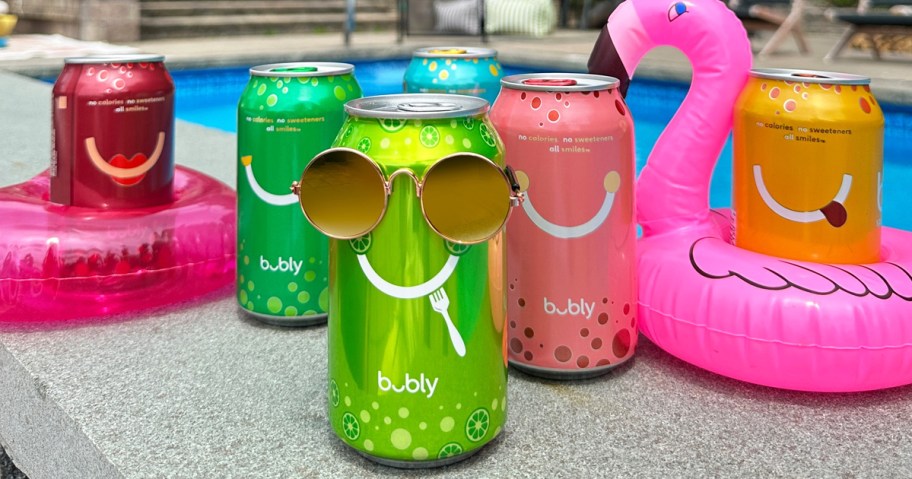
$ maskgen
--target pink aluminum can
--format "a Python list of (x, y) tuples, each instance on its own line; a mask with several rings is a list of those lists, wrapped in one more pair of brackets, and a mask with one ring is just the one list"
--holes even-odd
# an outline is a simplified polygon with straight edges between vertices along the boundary
[(585, 74), (527, 74), (503, 78), (502, 90), (490, 116), (505, 145), (506, 163), (512, 167), (526, 195), (521, 211), (515, 211), (507, 227), (509, 361), (514, 367), (534, 375), (560, 379), (583, 378), (602, 374), (632, 357), (636, 343), (636, 257), (634, 128), (631, 115), (618, 89), (617, 78)]

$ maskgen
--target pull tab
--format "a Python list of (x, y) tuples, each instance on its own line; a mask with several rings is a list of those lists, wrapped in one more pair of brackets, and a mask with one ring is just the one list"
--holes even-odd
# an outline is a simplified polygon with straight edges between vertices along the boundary
[(797, 72), (790, 74), (794, 77), (806, 78), (821, 79), (829, 79), (831, 78), (827, 76), (814, 73), (799, 73)]
[(408, 103), (402, 103), (397, 106), (398, 110), (410, 112), (431, 113), (456, 111), (461, 109), (461, 107), (455, 103), (447, 102), (410, 102)]
[(577, 85), (577, 81), (573, 79), (560, 79), (557, 78), (553, 79), (528, 79), (523, 81), (523, 85), (538, 86), (565, 87), (569, 86), (573, 86)]
[(320, 69), (310, 66), (300, 66), (298, 67), (282, 67), (270, 69), (270, 72), (281, 73), (311, 73), (316, 72)]

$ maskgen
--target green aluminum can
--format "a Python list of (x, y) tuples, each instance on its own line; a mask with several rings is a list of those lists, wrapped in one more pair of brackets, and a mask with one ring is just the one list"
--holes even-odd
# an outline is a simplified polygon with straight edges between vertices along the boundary
[(238, 209), (237, 300), (246, 312), (267, 323), (290, 326), (303, 326), (325, 322), (328, 302), (328, 240), (301, 216), (296, 197), (289, 189), (289, 184), (300, 175), (310, 158), (328, 147), (343, 123), (345, 102), (363, 96), (353, 73), (354, 67), (347, 63), (308, 63), (265, 64), (250, 69), (251, 77), (239, 101), (237, 143), (238, 166), (237, 185)]
[(332, 146), (360, 150), (378, 164), (386, 178), (394, 175), (385, 215), (370, 233), (352, 240), (330, 240), (330, 291), (328, 332), (329, 408), (332, 428), (344, 442), (372, 460), (397, 467), (432, 467), (452, 463), (467, 457), (499, 435), (506, 418), (507, 387), (503, 232), (488, 241), (472, 245), (452, 244), (436, 234), (424, 219), (415, 181), (403, 169), (422, 179), (424, 172), (440, 158), (459, 152), (474, 152), (502, 166), (502, 144), (487, 116), (488, 103), (482, 99), (458, 95), (406, 94), (363, 98), (345, 104), (349, 116)]

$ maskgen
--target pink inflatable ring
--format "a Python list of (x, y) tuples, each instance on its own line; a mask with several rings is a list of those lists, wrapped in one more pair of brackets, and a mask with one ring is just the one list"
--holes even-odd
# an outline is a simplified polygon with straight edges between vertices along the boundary
[(699, 367), (733, 378), (769, 386), (808, 391), (861, 391), (904, 385), (912, 381), (912, 233), (884, 227), (880, 263), (861, 265), (831, 265), (779, 259), (731, 246), (729, 211), (712, 211), (707, 207), (710, 176), (732, 124), (732, 106), (746, 81), (751, 65), (751, 48), (741, 23), (723, 3), (715, 0), (628, 0), (615, 9), (590, 58), (590, 72), (629, 79), (642, 56), (656, 45), (672, 45), (683, 51), (693, 63), (693, 82), (686, 98), (655, 146), (637, 184), (638, 219), (645, 232), (638, 246), (639, 329), (662, 349)]
[(48, 202), (49, 179), (46, 172), (26, 182), (0, 189), (0, 220), (4, 234), (0, 239), (0, 320), (10, 322), (53, 321), (71, 318), (108, 315), (184, 301), (230, 284), (234, 281), (235, 242), (235, 193), (224, 184), (193, 170), (177, 167), (174, 179), (175, 202), (163, 206), (129, 210), (104, 210), (63, 206)]

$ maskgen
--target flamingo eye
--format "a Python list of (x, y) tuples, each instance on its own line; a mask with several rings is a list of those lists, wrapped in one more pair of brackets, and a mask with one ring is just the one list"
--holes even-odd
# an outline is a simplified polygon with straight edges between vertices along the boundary
[(682, 2), (677, 2), (672, 4), (668, 11), (668, 18), (670, 22), (675, 20), (682, 15), (688, 12), (686, 3)]

